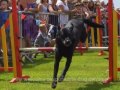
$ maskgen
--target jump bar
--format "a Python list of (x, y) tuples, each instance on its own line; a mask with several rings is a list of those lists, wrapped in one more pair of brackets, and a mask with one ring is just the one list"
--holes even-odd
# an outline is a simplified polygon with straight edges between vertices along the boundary
[(108, 47), (76, 47), (76, 50), (108, 50)]
[[(18, 50), (23, 51), (54, 51), (55, 49), (55, 47), (33, 47), (31, 48), (21, 48)], [(108, 47), (76, 47), (76, 50), (108, 50)]]
[(23, 51), (54, 51), (55, 49), (55, 47), (33, 47), (31, 48), (21, 48), (18, 50)]
[[(109, 37), (110, 36), (104, 36), (101, 38), (105, 39)], [(120, 38), (120, 36), (116, 36), (119, 38)]]

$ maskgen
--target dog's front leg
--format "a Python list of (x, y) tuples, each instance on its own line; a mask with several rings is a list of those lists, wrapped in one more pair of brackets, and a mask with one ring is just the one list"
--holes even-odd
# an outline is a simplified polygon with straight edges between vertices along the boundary
[(63, 81), (68, 70), (72, 61), (72, 57), (67, 57), (67, 59), (65, 67), (62, 74), (61, 75), (58, 81), (58, 82), (62, 82)]
[(57, 75), (59, 67), (59, 64), (62, 57), (57, 53), (55, 55), (54, 67), (53, 80), (52, 84), (52, 88), (56, 88), (57, 84)]

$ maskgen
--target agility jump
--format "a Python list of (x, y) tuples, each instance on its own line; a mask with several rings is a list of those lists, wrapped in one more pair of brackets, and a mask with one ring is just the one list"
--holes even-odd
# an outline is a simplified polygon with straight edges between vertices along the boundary
[[(117, 65), (117, 54), (118, 50), (117, 52), (118, 45), (117, 38), (118, 35), (117, 34), (117, 25), (113, 22), (117, 22), (117, 16), (115, 12), (113, 10), (113, 6), (112, 8), (113, 4), (112, 6), (113, 2), (112, 0), (109, 0), (109, 11), (107, 12), (109, 12), (108, 16), (109, 20), (109, 48), (107, 48), (109, 51), (109, 75), (108, 79), (103, 83), (109, 83), (109, 82), (117, 80), (117, 68), (118, 70)], [(114, 27), (114, 31), (113, 33), (113, 29)]]
[[(17, 19), (18, 17), (16, 5), (16, 0), (12, 0), (12, 13), (9, 14), (9, 18), (6, 22), (2, 27), (0, 32), (2, 38), (2, 42), (3, 56), (3, 61), (4, 67), (0, 67), (0, 71), (13, 71), (14, 75), (14, 78), (10, 81), (12, 82), (21, 81), (23, 79), (27, 79), (30, 77), (28, 76), (22, 76), (22, 69), (20, 59), (21, 61), (20, 57), (19, 48), (19, 42), (18, 38), (19, 40), (18, 36), (19, 38), (18, 27), (18, 21)], [(9, 25), (10, 27), (10, 31), (11, 43), (12, 57), (12, 61), (13, 67), (9, 67), (8, 64), (8, 59), (7, 50), (6, 39), (5, 28)]]
[[(7, 54), (7, 50), (6, 37), (5, 29), (7, 28), (9, 24), (12, 24), (12, 16), (11, 15), (13, 14), (10, 13), (9, 17), (5, 23), (6, 24), (2, 24), (4, 25), (2, 26), (0, 31), (2, 42), (2, 51), (4, 52), (3, 55), (3, 59), (2, 57), (3, 61), (4, 67), (0, 67), (0, 71), (13, 71), (13, 67), (9, 67), (8, 64), (8, 59), (9, 59)], [(12, 27), (12, 25), (9, 26)]]
[[(108, 13), (109, 12), (108, 16), (109, 20), (109, 48), (107, 47), (103, 48), (105, 47), (96, 48), (98, 47), (94, 48), (95, 47), (88, 48), (84, 47), (86, 48), (75, 48), (79, 50), (80, 49), (96, 49), (109, 50), (109, 76), (107, 80), (106, 79), (104, 83), (108, 83), (112, 81), (116, 81), (118, 79), (117, 74), (117, 73), (119, 69), (117, 66), (117, 58), (118, 58), (117, 54), (118, 50), (117, 51), (118, 46), (117, 35), (118, 37), (117, 32), (117, 25), (115, 24), (117, 21), (117, 16), (115, 11), (113, 11), (113, 6), (112, 8), (113, 1), (111, 0), (109, 0), (109, 9)], [(23, 79), (27, 79), (30, 77), (26, 76), (22, 76), (22, 69), (20, 61), (20, 51), (24, 51), (24, 49), (25, 48), (21, 48), (19, 47), (20, 43), (19, 45), (19, 40), (18, 35), (19, 37), (18, 28), (18, 18), (16, 4), (16, 0), (12, 0), (12, 6), (13, 12), (11, 17), (14, 17), (11, 21), (13, 20), (13, 24), (10, 22), (11, 23), (13, 27), (10, 28), (14, 30), (11, 33), (11, 37), (12, 45), (11, 43), (12, 51), (12, 55), (13, 65), (14, 77), (11, 81), (11, 82), (15, 82), (20, 81)], [(54, 50), (54, 48), (49, 48), (50, 47), (46, 48), (35, 48), (31, 50), (44, 50), (42, 51), (50, 50)], [(7, 64), (4, 66), (8, 68)], [(29, 47), (28, 49), (26, 48), (25, 50), (29, 50)], [(114, 33), (113, 31), (114, 28)], [(6, 60), (5, 63), (7, 62)]]

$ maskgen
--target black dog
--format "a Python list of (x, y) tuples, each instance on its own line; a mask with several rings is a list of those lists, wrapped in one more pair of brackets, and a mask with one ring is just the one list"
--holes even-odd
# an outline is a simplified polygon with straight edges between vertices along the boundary
[[(64, 28), (57, 33), (56, 40), (56, 45), (55, 56), (54, 71), (52, 86), (52, 88), (56, 88), (57, 82), (57, 75), (59, 67), (59, 63), (61, 59), (63, 56), (67, 58), (66, 64), (64, 69), (58, 81), (58, 82), (62, 82), (65, 77), (66, 73), (67, 72), (69, 68), (71, 63), (74, 50), (78, 43), (80, 42), (84, 43), (86, 40), (87, 34), (86, 29), (84, 24), (86, 24), (84, 23), (88, 24), (94, 27), (95, 24), (91, 25), (91, 23), (89, 24), (89, 21), (84, 20), (80, 19), (73, 19), (69, 21)], [(104, 26), (97, 24), (96, 24), (97, 25), (95, 26), (100, 28)]]

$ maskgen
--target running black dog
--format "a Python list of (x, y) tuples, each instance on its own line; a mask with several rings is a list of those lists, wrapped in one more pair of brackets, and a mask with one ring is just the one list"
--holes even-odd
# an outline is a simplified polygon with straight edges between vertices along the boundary
[(52, 86), (52, 88), (56, 88), (57, 82), (57, 75), (59, 67), (59, 63), (61, 59), (63, 56), (67, 58), (66, 64), (64, 69), (58, 81), (58, 82), (62, 82), (64, 80), (66, 73), (67, 72), (69, 68), (71, 63), (74, 50), (78, 43), (80, 42), (84, 43), (86, 40), (87, 34), (86, 29), (84, 24), (86, 23), (87, 24), (91, 26), (96, 27), (103, 28), (103, 26), (95, 23), (89, 23), (89, 21), (80, 19), (73, 19), (69, 21), (64, 28), (57, 33), (56, 40), (56, 45), (55, 56), (54, 71)]

